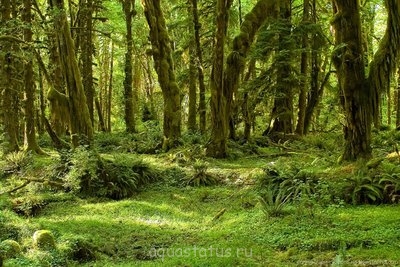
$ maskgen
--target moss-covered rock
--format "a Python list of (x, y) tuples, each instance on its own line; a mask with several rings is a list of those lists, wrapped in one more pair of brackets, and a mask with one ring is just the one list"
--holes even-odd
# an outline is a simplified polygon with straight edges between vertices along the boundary
[(16, 257), (21, 251), (21, 247), (18, 242), (8, 239), (6, 240), (5, 240), (0, 243), (0, 259), (7, 259)]
[(39, 230), (35, 232), (33, 236), (33, 243), (34, 247), (40, 249), (44, 250), (48, 250), (55, 249), (56, 245), (54, 236), (51, 231), (47, 230)]

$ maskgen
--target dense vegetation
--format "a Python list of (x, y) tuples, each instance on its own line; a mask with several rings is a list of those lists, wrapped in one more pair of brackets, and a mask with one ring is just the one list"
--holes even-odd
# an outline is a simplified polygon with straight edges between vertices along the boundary
[(400, 4), (395, 0), (378, 1), (260, 0), (115, 1), (101, 0), (0, 0), (0, 266), (350, 266), (398, 266), (400, 238), (398, 222), (400, 194), (400, 96), (396, 75), (400, 37)]

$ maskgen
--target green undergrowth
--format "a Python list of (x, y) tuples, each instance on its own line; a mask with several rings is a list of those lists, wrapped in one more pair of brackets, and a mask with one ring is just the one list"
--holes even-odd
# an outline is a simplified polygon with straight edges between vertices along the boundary
[[(273, 143), (262, 137), (253, 143), (229, 143), (230, 158), (217, 160), (205, 157), (205, 139), (197, 134), (183, 135), (184, 146), (166, 152), (154, 151), (157, 139), (150, 136), (139, 144), (135, 144), (138, 135), (116, 136), (104, 134), (98, 137), (95, 149), (80, 148), (74, 151), (50, 152), (45, 156), (34, 156), (24, 152), (6, 155), (0, 162), (0, 262), (9, 267), (38, 266), (400, 266), (400, 230), (398, 220), (400, 213), (399, 201), (400, 179), (399, 157), (390, 153), (395, 151), (395, 138), (386, 144), (377, 142), (388, 137), (386, 132), (374, 140), (375, 157), (372, 161), (340, 162), (340, 134), (329, 133)], [(44, 249), (36, 245), (34, 236), (45, 231), (54, 239), (50, 248)], [(34, 179), (29, 184), (9, 194), (1, 194), (23, 185), (28, 179)], [(140, 154), (137, 149), (129, 150), (133, 143), (147, 154)], [(21, 249), (9, 249), (16, 241)]]
[[(7, 261), (5, 266), (46, 266), (37, 257), (31, 247), (31, 236), (36, 229), (49, 229), (55, 236), (58, 251), (53, 251), (45, 259), (55, 267), (65, 255), (65, 248), (72, 240), (81, 239), (91, 244), (92, 249), (96, 255), (96, 261), (86, 264), (69, 260), (68, 265), (99, 266), (274, 266), (295, 266), (304, 263), (319, 265), (324, 262), (332, 263), (339, 254), (345, 251), (344, 262), (364, 262), (365, 264), (387, 260), (400, 263), (400, 257), (397, 252), (400, 245), (400, 235), (398, 221), (400, 210), (399, 206), (332, 206), (325, 208), (317, 208), (312, 215), (299, 211), (297, 206), (287, 206), (288, 213), (285, 217), (267, 218), (261, 210), (254, 193), (248, 190), (230, 187), (182, 188), (167, 187), (163, 189), (154, 186), (132, 199), (99, 202), (92, 199), (50, 203), (42, 212), (40, 216), (26, 219), (7, 211), (1, 214), (2, 222), (17, 228), (20, 234), (17, 240), (22, 244), (23, 254)], [(215, 221), (213, 217), (225, 208), (225, 213)], [(251, 207), (245, 206), (249, 202), (254, 203)]]

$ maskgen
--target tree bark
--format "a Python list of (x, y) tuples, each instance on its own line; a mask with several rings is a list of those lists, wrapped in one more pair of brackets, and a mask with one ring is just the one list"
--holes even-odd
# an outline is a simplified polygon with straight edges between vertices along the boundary
[(197, 70), (199, 86), (199, 124), (200, 132), (205, 134), (206, 128), (206, 101), (205, 94), (206, 90), (204, 81), (203, 62), (203, 56), (201, 46), (200, 32), (201, 26), (199, 19), (198, 11), (197, 0), (191, 0), (192, 7), (193, 21), (194, 33), (196, 50), (197, 64)]
[(181, 115), (180, 92), (179, 88), (175, 80), (174, 66), (172, 58), (171, 42), (167, 30), (164, 17), (159, 0), (143, 0), (144, 11), (150, 30), (150, 39), (152, 46), (152, 52), (155, 68), (158, 75), (158, 80), (163, 94), (164, 104), (163, 135), (164, 135), (162, 148), (167, 150), (178, 145), (181, 134)]
[(217, 11), (216, 24), (217, 28), (215, 37), (216, 41), (213, 56), (213, 61), (210, 85), (211, 83), (211, 138), (206, 150), (206, 155), (216, 158), (223, 158), (227, 156), (227, 143), (228, 121), (227, 107), (228, 103), (227, 95), (224, 91), (224, 48), (227, 28), (228, 26), (228, 12), (233, 1), (219, 0), (217, 2)]
[(333, 24), (335, 31), (335, 38), (336, 48), (332, 58), (334, 64), (336, 68), (341, 95), (340, 99), (345, 117), (345, 123), (343, 127), (345, 143), (343, 156), (343, 160), (355, 160), (358, 158), (367, 158), (371, 157), (371, 148), (370, 144), (371, 134), (371, 109), (368, 102), (369, 95), (368, 86), (365, 81), (364, 58), (362, 44), (360, 13), (360, 8), (357, 0), (333, 0), (335, 14)]
[(274, 118), (272, 127), (270, 133), (274, 134), (275, 133), (282, 132), (286, 134), (293, 132), (293, 92), (292, 85), (287, 81), (290, 79), (291, 71), (291, 66), (287, 59), (291, 55), (286, 52), (290, 49), (287, 46), (287, 41), (291, 34), (291, 0), (285, 0), (280, 2), (280, 13), (279, 15), (282, 22), (282, 28), (279, 34), (278, 60), (280, 63), (277, 68), (277, 91), (274, 100), (274, 104), (272, 116)]
[(70, 112), (70, 132), (73, 148), (81, 144), (79, 143), (90, 143), (93, 137), (93, 129), (82, 81), (81, 74), (78, 65), (76, 57), (73, 39), (72, 40), (70, 29), (64, 7), (63, 0), (51, 0), (52, 6), (58, 8), (57, 16), (55, 18), (55, 27), (58, 29), (57, 34), (61, 63), (63, 70), (64, 77), (67, 86), (68, 100)]
[[(45, 153), (40, 149), (37, 143), (36, 139), (35, 118), (35, 87), (33, 78), (33, 55), (26, 61), (24, 68), (24, 76), (25, 98), (25, 143), (27, 151), (32, 151), (41, 154)], [(23, 3), (24, 8), (23, 11), (23, 20), (25, 24), (24, 33), (24, 40), (28, 45), (32, 45), (32, 38), (33, 34), (31, 29), (32, 17), (32, 10), (31, 8), (32, 4), (31, 0), (24, 0)]]
[[(13, 52), (13, 43), (9, 40), (4, 40), (2, 43), (2, 55), (0, 59), (0, 92), (2, 92), (2, 104), (4, 128), (6, 144), (5, 145), (5, 152), (19, 151), (18, 138), (18, 122), (19, 120), (15, 105), (18, 93), (12, 78), (14, 77), (13, 69), (15, 68), (15, 58)], [(0, 21), (2, 25), (6, 25), (11, 21), (12, 15), (12, 8), (10, 0), (1, 0), (0, 3), (1, 16)]]
[(81, 12), (83, 13), (80, 19), (82, 20), (83, 26), (83, 33), (81, 36), (81, 41), (77, 44), (81, 44), (82, 50), (82, 67), (83, 85), (86, 97), (87, 105), (92, 126), (94, 125), (94, 100), (95, 92), (93, 84), (93, 33), (93, 0), (87, 0), (82, 2)]
[(135, 121), (134, 107), (133, 84), (133, 65), (132, 61), (133, 47), (132, 26), (132, 22), (133, 18), (136, 14), (135, 5), (135, 0), (123, 0), (123, 8), (125, 16), (126, 26), (126, 45), (125, 62), (125, 66), (124, 73), (125, 71), (124, 88), (124, 96), (125, 110), (124, 119), (125, 117), (126, 130), (128, 133), (132, 133), (136, 132)]
[[(295, 132), (300, 135), (304, 135), (304, 125), (306, 109), (307, 93), (308, 84), (307, 81), (309, 55), (308, 51), (309, 43), (309, 38), (308, 33), (303, 33), (302, 40), (302, 48), (300, 68), (301, 77), (300, 90), (298, 104), (298, 119), (296, 128)], [(310, 4), (309, 0), (304, 0), (303, 7), (303, 24), (306, 25), (309, 21)]]

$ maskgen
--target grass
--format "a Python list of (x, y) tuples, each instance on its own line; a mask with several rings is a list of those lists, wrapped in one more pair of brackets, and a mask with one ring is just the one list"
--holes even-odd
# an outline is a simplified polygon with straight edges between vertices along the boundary
[[(400, 264), (400, 256), (397, 252), (400, 245), (400, 233), (397, 219), (400, 215), (400, 206), (390, 206), (332, 207), (318, 210), (314, 216), (300, 216), (294, 212), (282, 218), (266, 218), (258, 204), (252, 209), (243, 209), (240, 199), (241, 195), (249, 193), (230, 187), (194, 188), (162, 188), (149, 189), (132, 199), (96, 203), (89, 200), (69, 201), (49, 204), (39, 217), (24, 219), (7, 212), (3, 215), (12, 220), (13, 224), (24, 229), (23, 245), (27, 252), (30, 242), (30, 234), (39, 229), (47, 229), (53, 232), (60, 247), (69, 239), (79, 237), (90, 241), (98, 250), (99, 258), (95, 263), (81, 264), (85, 266), (169, 266), (296, 266), (303, 263), (316, 264), (323, 262), (332, 262), (344, 243), (346, 251), (346, 262), (375, 262), (387, 260)], [(5, 266), (32, 266), (30, 261), (27, 265), (17, 259), (7, 261)], [(226, 208), (227, 212), (216, 221), (211, 219), (222, 208)]]
[[(324, 144), (314, 138), (305, 145), (315, 145), (314, 151), (318, 149), (318, 155), (301, 151), (303, 143), (295, 143), (294, 153), (271, 159), (264, 147), (261, 156), (254, 155), (223, 160), (202, 159), (207, 165), (207, 172), (224, 179), (224, 183), (217, 186), (196, 187), (184, 186), (185, 176), (190, 177), (194, 171), (190, 162), (179, 165), (167, 155), (137, 155), (129, 153), (117, 153), (122, 157), (140, 157), (164, 175), (163, 180), (148, 186), (130, 198), (117, 201), (104, 198), (90, 198), (82, 199), (68, 193), (57, 195), (51, 192), (42, 193), (44, 188), (36, 185), (21, 191), (28, 199), (30, 194), (48, 201), (36, 217), (19, 216), (11, 210), (9, 200), (0, 197), (0, 241), (8, 238), (17, 240), (21, 244), (22, 253), (4, 262), (5, 267), (66, 266), (233, 266), (400, 266), (400, 227), (398, 221), (400, 214), (400, 205), (348, 205), (341, 202), (333, 202), (329, 204), (313, 203), (312, 207), (305, 206), (313, 199), (287, 202), (283, 216), (266, 216), (264, 208), (259, 201), (259, 193), (256, 189), (264, 168), (269, 164), (276, 167), (283, 175), (290, 177), (293, 165), (316, 175), (324, 181), (340, 180), (354, 173), (356, 165), (339, 165), (335, 163), (337, 155), (330, 151), (328, 156), (324, 157)], [(33, 157), (27, 168), (22, 171), (24, 176), (45, 177), (57, 159), (56, 154), (45, 157)], [(41, 251), (32, 248), (32, 234), (39, 229), (50, 230), (55, 236), (57, 247), (56, 251)], [(96, 260), (87, 262), (69, 257), (71, 244), (84, 239), (96, 256)], [(9, 188), (22, 182), (0, 177), (0, 185)], [(104, 159), (113, 158), (114, 154), (103, 155)], [(269, 152), (279, 154), (275, 147)]]

